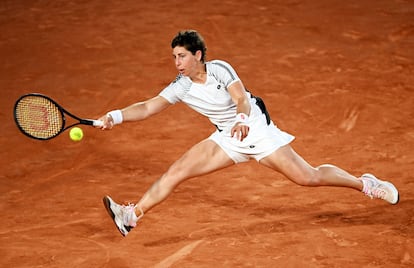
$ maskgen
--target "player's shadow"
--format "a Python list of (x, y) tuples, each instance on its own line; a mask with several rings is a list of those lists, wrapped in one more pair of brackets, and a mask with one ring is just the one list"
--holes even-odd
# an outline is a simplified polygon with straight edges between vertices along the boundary
[(187, 240), (198, 240), (203, 239), (212, 240), (224, 237), (239, 237), (248, 234), (251, 236), (275, 233), (282, 233), (297, 232), (316, 229), (327, 228), (334, 228), (350, 226), (362, 226), (381, 225), (385, 229), (412, 236), (410, 231), (413, 227), (412, 219), (414, 216), (414, 199), (405, 200), (394, 206), (386, 204), (361, 208), (344, 210), (340, 209), (334, 211), (318, 209), (313, 206), (311, 209), (307, 206), (296, 209), (293, 212), (291, 208), (278, 208), (280, 209), (253, 206), (244, 206), (244, 211), (252, 209), (256, 216), (261, 213), (267, 214), (266, 218), (273, 217), (277, 219), (271, 220), (260, 220), (256, 217), (252, 217), (251, 221), (246, 223), (242, 226), (225, 224), (218, 222), (216, 226), (211, 228), (195, 231), (188, 235), (172, 236), (157, 240), (145, 243), (144, 245), (150, 247), (162, 244), (172, 244)]

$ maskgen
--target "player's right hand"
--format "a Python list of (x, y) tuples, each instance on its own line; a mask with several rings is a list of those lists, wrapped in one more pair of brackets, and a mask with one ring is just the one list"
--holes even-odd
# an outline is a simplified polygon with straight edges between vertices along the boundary
[(99, 128), (101, 128), (103, 130), (108, 130), (113, 128), (114, 124), (113, 118), (109, 115), (105, 115), (101, 117), (97, 120), (99, 120), (103, 122), (103, 125), (98, 127)]

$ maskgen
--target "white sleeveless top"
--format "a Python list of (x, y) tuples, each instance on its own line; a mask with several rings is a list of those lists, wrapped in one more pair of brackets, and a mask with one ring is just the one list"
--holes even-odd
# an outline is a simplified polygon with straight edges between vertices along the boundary
[[(237, 108), (230, 95), (226, 89), (235, 82), (240, 81), (240, 79), (231, 65), (224, 61), (218, 60), (206, 62), (207, 78), (205, 84), (193, 83), (189, 77), (179, 74), (173, 82), (161, 91), (159, 95), (163, 97), (169, 102), (173, 104), (181, 101), (199, 113), (209, 118), (210, 121), (220, 129), (225, 129), (234, 124)], [(255, 105), (256, 101), (250, 93), (246, 91), (246, 95), (250, 98), (250, 103)]]

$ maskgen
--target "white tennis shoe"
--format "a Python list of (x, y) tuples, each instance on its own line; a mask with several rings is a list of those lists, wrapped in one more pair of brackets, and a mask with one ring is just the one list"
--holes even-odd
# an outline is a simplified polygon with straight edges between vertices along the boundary
[(362, 192), (363, 192), (367, 195), (372, 198), (377, 198), (382, 199), (392, 204), (397, 204), (399, 201), (399, 195), (398, 191), (394, 185), (390, 182), (384, 181), (377, 179), (374, 175), (370, 174), (363, 174), (360, 179), (362, 180), (363, 184), (363, 188)]
[(123, 236), (126, 236), (132, 228), (136, 227), (138, 221), (144, 214), (141, 208), (140, 210), (142, 214), (138, 217), (136, 216), (135, 211), (136, 206), (132, 204), (126, 205), (120, 205), (113, 201), (108, 195), (103, 198), (103, 202), (108, 213), (110, 215), (118, 229)]

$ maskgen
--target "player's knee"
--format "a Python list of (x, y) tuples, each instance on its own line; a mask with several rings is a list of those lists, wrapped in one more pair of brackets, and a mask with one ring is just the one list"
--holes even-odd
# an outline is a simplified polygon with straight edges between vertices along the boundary
[(295, 180), (294, 180), (298, 185), (312, 187), (321, 185), (321, 180), (320, 171), (319, 173), (317, 169), (309, 172), (303, 173), (297, 176)]
[(186, 178), (182, 171), (178, 168), (172, 167), (170, 167), (168, 171), (163, 175), (160, 181), (160, 183), (162, 186), (163, 187), (168, 188), (172, 190)]

